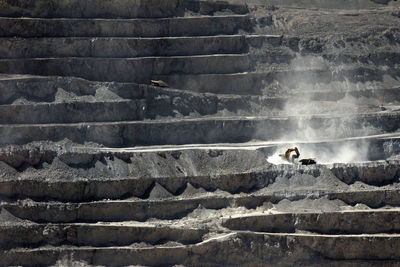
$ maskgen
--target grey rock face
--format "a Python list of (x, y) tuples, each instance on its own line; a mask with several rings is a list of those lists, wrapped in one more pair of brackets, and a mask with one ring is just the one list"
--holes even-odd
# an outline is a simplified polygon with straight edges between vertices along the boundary
[[(346, 266), (400, 266), (399, 238), (400, 176), (400, 50), (399, 5), (397, 1), (359, 0), (355, 1), (293, 0), (200, 1), (194, 0), (40, 1), (0, 1), (0, 266)], [(307, 166), (287, 163), (278, 155), (293, 147), (300, 148), (300, 158), (315, 158), (318, 164)], [(161, 80), (170, 87), (153, 87), (150, 80)]]
[(101, 17), (106, 18), (121, 17), (125, 18), (146, 17), (165, 17), (179, 15), (182, 11), (179, 7), (177, 0), (157, 1), (153, 1), (149, 2), (145, 1), (129, 1), (125, 0), (113, 1), (91, 2), (88, 3), (74, 0), (68, 1), (50, 1), (46, 0), (34, 1), (15, 1), (3, 0), (0, 2), (1, 10), (1, 16), (10, 17), (19, 17), (23, 16), (30, 17), (37, 17), (50, 18), (54, 17), (91, 18)]

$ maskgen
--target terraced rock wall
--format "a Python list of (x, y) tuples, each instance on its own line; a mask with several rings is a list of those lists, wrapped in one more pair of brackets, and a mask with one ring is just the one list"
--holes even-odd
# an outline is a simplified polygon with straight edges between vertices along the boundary
[[(0, 0), (0, 266), (175, 266), (398, 266), (400, 262), (399, 236), (400, 75), (400, 12), (397, 1), (286, 1), (254, 0), (234, 2), (182, 0), (153, 1), (22, 1)], [(302, 158), (316, 158), (317, 165), (306, 166), (284, 162), (279, 155), (294, 146), (299, 147)], [(170, 87), (150, 86), (152, 79), (165, 81)]]

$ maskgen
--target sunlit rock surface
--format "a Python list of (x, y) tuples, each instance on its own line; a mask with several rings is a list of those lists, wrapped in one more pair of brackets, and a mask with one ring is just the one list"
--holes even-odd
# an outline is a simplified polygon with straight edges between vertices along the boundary
[[(36, 0), (22, 1), (0, 0), (0, 266), (358, 266), (400, 266), (400, 64), (400, 5), (398, 1), (382, 0), (333, 1), (323, 0), (251, 0), (230, 2), (186, 0), (119, 1)], [(314, 158), (318, 164), (306, 166), (286, 162), (280, 155), (293, 146), (300, 149), (300, 158)], [(163, 80), (169, 87), (152, 87), (151, 80)]]

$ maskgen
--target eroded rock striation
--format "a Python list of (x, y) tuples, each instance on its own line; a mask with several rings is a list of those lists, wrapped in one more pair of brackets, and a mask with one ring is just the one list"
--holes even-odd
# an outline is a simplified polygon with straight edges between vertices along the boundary
[[(326, 0), (283, 1), (267, 0), (219, 1), (178, 0), (126, 1), (31, 0), (27, 1), (0, 0), (0, 266), (342, 266), (400, 266), (400, 5), (397, 1), (385, 0), (330, 1)], [(295, 145), (299, 148), (302, 158), (315, 158), (318, 164), (306, 166), (284, 162), (279, 155)], [(163, 80), (169, 87), (151, 86), (151, 80)]]

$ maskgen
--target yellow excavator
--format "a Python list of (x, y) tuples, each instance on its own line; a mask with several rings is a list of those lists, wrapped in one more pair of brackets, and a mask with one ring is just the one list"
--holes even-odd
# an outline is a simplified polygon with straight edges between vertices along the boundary
[(169, 85), (165, 82), (161, 80), (151, 80), (151, 85), (159, 87), (169, 87)]
[[(297, 163), (297, 160), (300, 156), (300, 153), (298, 148), (297, 147), (293, 148), (288, 148), (284, 155), (280, 155), (282, 158), (291, 163)], [(309, 158), (307, 159), (302, 159), (298, 161), (300, 163), (303, 165), (309, 165), (316, 164), (316, 160), (313, 158)], [(293, 153), (294, 151), (295, 153), (295, 154)]]

